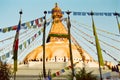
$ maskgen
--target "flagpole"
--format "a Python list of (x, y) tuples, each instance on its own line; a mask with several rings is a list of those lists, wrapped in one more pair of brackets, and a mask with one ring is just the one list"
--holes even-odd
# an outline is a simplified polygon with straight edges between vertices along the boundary
[(43, 36), (43, 70), (44, 80), (46, 78), (46, 74), (45, 63), (45, 35), (46, 23), (46, 17), (47, 11), (44, 11), (45, 16), (44, 17), (45, 20), (44, 23)]
[[(14, 52), (14, 57), (13, 55), (14, 61), (14, 80), (16, 80), (16, 76), (17, 68), (17, 56), (18, 48), (16, 52), (15, 50), (13, 52)], [(19, 37), (19, 30), (17, 26), (17, 28), (15, 38), (14, 45), (13, 44), (14, 49), (15, 49), (16, 46), (15, 45), (20, 45), (19, 44), (19, 40), (18, 39), (18, 44), (16, 44), (16, 38)], [(21, 25), (21, 20), (22, 10), (19, 12), (20, 16), (18, 27), (19, 26)], [(16, 67), (15, 65), (16, 63)], [(16, 55), (16, 56), (15, 57), (15, 55)], [(16, 69), (15, 70), (15, 68), (16, 68)]]
[[(102, 71), (101, 71), (101, 67), (100, 67), (100, 59), (98, 54), (98, 63), (99, 63), (100, 80), (104, 80), (102, 79)], [(95, 14), (91, 11), (90, 15), (91, 15), (91, 18), (92, 18), (92, 22), (94, 26), (94, 19), (93, 19), (93, 15)], [(96, 31), (94, 32), (94, 35), (96, 35), (95, 37), (97, 37), (97, 35), (95, 34)], [(98, 45), (95, 45), (98, 46)], [(96, 38), (95, 38), (96, 39)], [(97, 43), (96, 44), (97, 44)], [(98, 52), (98, 51), (97, 52)]]
[(71, 67), (72, 71), (72, 79), (73, 80), (73, 78), (75, 78), (74, 68), (73, 63), (72, 48), (71, 47), (71, 38), (70, 33), (71, 35), (70, 29), (71, 25), (70, 21), (70, 17), (69, 16), (71, 12), (69, 11), (66, 12), (68, 16), (68, 24), (67, 22), (68, 32), (69, 44), (70, 57), (71, 64), (72, 68)]
[(114, 16), (116, 16), (117, 23), (119, 31), (120, 34), (120, 26), (118, 18), (119, 14), (116, 12), (115, 11)]

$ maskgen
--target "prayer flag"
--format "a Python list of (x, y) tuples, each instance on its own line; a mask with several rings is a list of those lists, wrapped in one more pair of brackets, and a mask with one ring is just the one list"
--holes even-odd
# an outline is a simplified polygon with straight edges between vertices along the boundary
[(12, 27), (8, 27), (8, 31), (11, 31), (12, 29)]
[(43, 22), (43, 18), (40, 18), (40, 22)]
[(35, 21), (36, 25), (40, 24), (39, 23), (39, 20), (37, 18)]
[(26, 48), (26, 41), (22, 44), (24, 44), (24, 48)]
[(14, 65), (14, 70), (16, 73), (17, 69), (17, 55), (18, 51), (19, 39), (19, 34), (21, 23), (21, 22), (20, 20), (16, 31), (15, 39), (13, 45), (13, 53)]
[(96, 29), (93, 18), (92, 17), (92, 21), (93, 33), (95, 37), (96, 46), (98, 57), (99, 63), (101, 66), (105, 66), (104, 65), (102, 54), (101, 49), (98, 38), (96, 31)]
[(2, 29), (0, 29), (0, 32), (2, 32)]
[(59, 70), (57, 73), (56, 71), (56, 76), (59, 76), (60, 74)]
[(31, 28), (30, 23), (28, 22), (26, 22), (26, 26), (29, 28)]
[(30, 43), (30, 39), (26, 40), (28, 41), (28, 46)]
[(64, 73), (65, 71), (66, 70), (62, 69), (61, 72)]
[(53, 72), (52, 77), (56, 77), (56, 73), (54, 73)]
[(31, 26), (33, 26), (34, 22), (34, 21), (35, 20), (31, 21)]
[(3, 33), (4, 33), (8, 31), (8, 28), (3, 28)]
[(22, 45), (23, 44), (19, 45), (19, 49), (22, 50)]
[(38, 24), (38, 27), (41, 27), (41, 24)]
[(16, 25), (12, 27), (12, 30), (16, 30), (17, 29), (17, 25)]
[(118, 23), (118, 24), (119, 34), (120, 32), (120, 23)]

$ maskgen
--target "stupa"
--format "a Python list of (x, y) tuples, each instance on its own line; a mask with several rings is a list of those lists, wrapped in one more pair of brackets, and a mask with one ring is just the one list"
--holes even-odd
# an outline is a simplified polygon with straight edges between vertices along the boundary
[[(53, 63), (65, 62), (69, 64), (70, 64), (70, 55), (69, 48), (68, 33), (67, 29), (66, 29), (64, 24), (62, 23), (61, 19), (63, 16), (61, 9), (59, 8), (57, 4), (55, 4), (55, 6), (52, 10), (52, 18), (53, 20), (50, 31), (49, 30), (49, 34), (46, 42), (45, 49), (45, 57), (46, 62), (55, 62)], [(79, 48), (79, 51), (76, 46), (72, 43), (72, 49), (73, 63), (78, 62), (79, 62), (78, 65), (79, 66), (83, 65), (80, 63), (86, 62), (84, 63), (92, 62), (90, 63), (94, 65), (90, 65), (92, 66), (90, 67), (94, 66), (98, 66), (98, 63), (95, 62), (94, 61), (92, 57), (84, 50), (81, 48)], [(24, 58), (24, 62), (30, 62), (34, 61), (41, 62), (43, 61), (43, 46), (40, 46), (38, 47), (32, 51)], [(93, 63), (94, 62), (94, 64)]]

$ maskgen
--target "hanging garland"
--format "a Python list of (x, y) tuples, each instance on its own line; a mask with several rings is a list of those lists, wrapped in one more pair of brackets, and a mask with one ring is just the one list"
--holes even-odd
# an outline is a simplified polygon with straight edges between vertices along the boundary
[[(65, 72), (66, 71), (71, 69), (72, 67), (72, 66), (69, 66), (65, 67), (65, 68), (60, 70), (56, 72), (51, 75), (52, 78), (59, 76)], [(78, 62), (76, 62), (73, 64), (73, 67), (77, 65), (76, 64), (80, 63)]]
[[(82, 26), (83, 28), (88, 30), (91, 31), (92, 31), (90, 28), (91, 26), (85, 24), (79, 23), (79, 22), (75, 20), (71, 20), (72, 22), (77, 24), (78, 26)], [(114, 33), (104, 30), (98, 28), (96, 29), (107, 34), (109, 34), (115, 36), (120, 37), (120, 35), (115, 33)]]
[[(42, 24), (39, 24), (43, 22), (43, 17), (39, 18), (38, 18), (34, 20), (26, 22), (21, 24), (21, 29), (26, 29), (35, 28), (39, 27), (38, 28), (42, 26)], [(3, 28), (0, 28), (0, 32), (6, 33), (7, 32), (11, 31), (16, 30), (18, 25), (16, 25), (12, 26)]]
[[(97, 16), (115, 16), (115, 12), (94, 12), (94, 15)], [(90, 16), (90, 13), (92, 12), (79, 12), (71, 11), (72, 13), (72, 15), (77, 16)], [(52, 14), (52, 11), (48, 11), (48, 14)], [(66, 11), (62, 11), (62, 14), (66, 13)], [(119, 14), (120, 14), (119, 12), (118, 15)], [(119, 15), (119, 16), (120, 16), (120, 15)]]
[[(109, 54), (105, 49), (101, 48), (102, 51), (113, 59), (117, 62), (120, 61), (114, 57), (111, 55), (110, 56), (110, 52)], [(74, 33), (81, 35), (81, 37), (87, 41), (91, 44), (95, 46), (96, 46), (94, 43), (94, 42), (88, 40), (79, 33), (75, 32)], [(77, 30), (79, 30), (78, 28)], [(75, 31), (75, 30), (74, 29), (74, 31)]]

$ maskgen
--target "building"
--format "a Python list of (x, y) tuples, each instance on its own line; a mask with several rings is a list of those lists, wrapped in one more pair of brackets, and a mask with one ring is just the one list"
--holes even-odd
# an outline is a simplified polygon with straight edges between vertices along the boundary
[[(46, 42), (45, 49), (45, 54), (46, 62), (66, 62), (69, 66), (70, 64), (70, 55), (69, 46), (68, 33), (67, 29), (63, 23), (62, 24), (62, 19), (63, 15), (61, 10), (58, 6), (56, 3), (55, 8), (52, 9), (52, 19), (53, 19), (50, 31)], [(83, 66), (83, 64), (84, 62), (87, 66), (92, 67), (98, 67), (98, 63), (94, 61), (92, 57), (84, 50), (79, 46), (80, 45), (74, 44), (72, 42), (72, 49), (73, 63), (78, 62), (78, 67)], [(38, 62), (42, 62), (43, 60), (43, 46), (40, 46), (38, 47), (32, 51), (25, 57), (23, 62), (25, 63), (29, 63), (30, 64), (36, 61)]]

